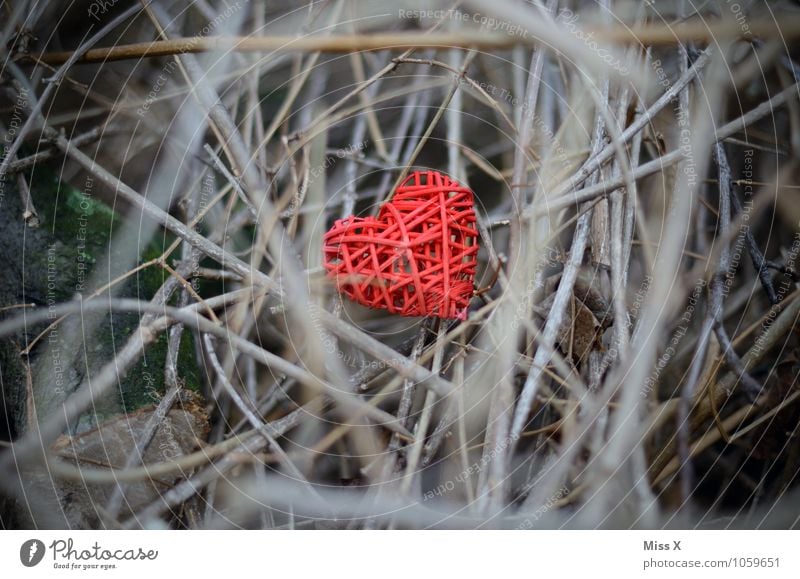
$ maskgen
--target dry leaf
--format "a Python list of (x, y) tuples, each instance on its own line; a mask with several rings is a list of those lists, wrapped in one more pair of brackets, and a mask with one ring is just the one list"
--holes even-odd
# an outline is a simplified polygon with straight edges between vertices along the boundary
[(559, 347), (565, 353), (571, 353), (573, 361), (577, 364), (587, 359), (590, 351), (600, 346), (600, 340), (603, 330), (602, 326), (593, 313), (585, 304), (573, 296), (567, 312), (569, 316), (563, 325), (559, 333)]
[[(51, 445), (51, 451), (79, 468), (96, 469), (122, 469), (156, 408), (151, 406), (104, 422), (94, 429), (75, 436), (62, 435)], [(198, 449), (208, 433), (208, 418), (196, 395), (185, 391), (165, 417), (144, 454), (143, 465), (172, 462)], [(66, 514), (72, 528), (98, 528), (99, 512), (97, 507), (104, 508), (118, 485), (87, 483), (73, 480), (57, 479), (51, 482), (45, 473), (38, 473), (34, 480), (48, 484), (55, 484), (60, 503)], [(126, 484), (122, 514), (126, 517), (139, 508), (152, 502), (189, 473), (176, 472)]]
[[(557, 344), (561, 351), (566, 355), (570, 355), (575, 364), (588, 359), (589, 353), (595, 349), (602, 349), (601, 339), (604, 331), (614, 322), (607, 302), (593, 286), (579, 276), (574, 287), (573, 295), (567, 307), (566, 316), (558, 335)], [(538, 306), (534, 307), (534, 310), (546, 319), (555, 296), (551, 294)]]

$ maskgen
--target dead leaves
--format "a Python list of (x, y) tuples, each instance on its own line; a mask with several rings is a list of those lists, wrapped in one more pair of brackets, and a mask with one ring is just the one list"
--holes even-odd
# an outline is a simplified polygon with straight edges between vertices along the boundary
[[(602, 351), (602, 338), (605, 331), (612, 323), (610, 308), (598, 289), (580, 277), (576, 282), (570, 301), (567, 307), (565, 319), (558, 333), (557, 342), (559, 349), (577, 365), (583, 361), (587, 360), (591, 351), (595, 350)], [(535, 310), (542, 316), (547, 317), (555, 295), (551, 293)]]
[(581, 361), (588, 359), (589, 354), (593, 349), (602, 350), (601, 338), (604, 330), (603, 326), (594, 313), (585, 303), (579, 300), (573, 295), (568, 312), (569, 316), (567, 323), (563, 325), (559, 333), (559, 347), (565, 353), (571, 356), (573, 362), (577, 364)]

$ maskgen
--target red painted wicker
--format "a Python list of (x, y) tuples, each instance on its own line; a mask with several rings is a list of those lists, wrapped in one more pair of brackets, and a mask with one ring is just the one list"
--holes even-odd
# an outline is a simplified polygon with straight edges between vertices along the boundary
[(350, 217), (338, 220), (323, 238), (324, 264), (329, 277), (334, 281), (340, 292), (360, 304), (405, 316), (430, 316), (465, 319), (472, 294), (477, 261), (478, 241), (472, 191), (437, 171), (425, 171), (412, 173), (397, 189), (392, 199), (382, 206), (377, 217)]

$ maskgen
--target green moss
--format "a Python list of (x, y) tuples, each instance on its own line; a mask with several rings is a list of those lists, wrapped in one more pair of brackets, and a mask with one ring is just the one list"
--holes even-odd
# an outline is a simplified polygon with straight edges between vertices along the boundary
[[(151, 299), (154, 294), (163, 284), (169, 275), (167, 271), (158, 265), (153, 265), (137, 272), (135, 279), (135, 284), (140, 293), (141, 299)], [(140, 263), (148, 262), (161, 256), (170, 244), (166, 243), (161, 247), (156, 247), (155, 243), (151, 243), (145, 250), (141, 257)]]
[(14, 439), (25, 427), (25, 400), (23, 390), (20, 386), (24, 384), (24, 370), (18, 350), (10, 340), (0, 340), (0, 400), (3, 404), (3, 408), (0, 412), (0, 439), (9, 441)]
[[(156, 341), (147, 350), (146, 354), (127, 374), (121, 385), (121, 402), (126, 412), (151, 404), (157, 403), (165, 391), (164, 382), (164, 363), (167, 354), (168, 340), (168, 333), (162, 333)], [(194, 363), (194, 350), (192, 332), (184, 331), (179, 348), (178, 365), (178, 376), (184, 380), (184, 387), (199, 393), (201, 386), (200, 377), (197, 367)]]
[(32, 193), (40, 218), (40, 229), (51, 235), (52, 239), (74, 249), (82, 254), (93, 263), (108, 250), (110, 240), (120, 216), (95, 196), (97, 186), (95, 180), (87, 179), (83, 191), (77, 189), (59, 179), (57, 175), (42, 167), (37, 167), (31, 185)]
[[(123, 218), (95, 195), (98, 183), (87, 178), (83, 192), (65, 183), (41, 167), (37, 167), (31, 186), (32, 196), (40, 216), (41, 226), (33, 234), (47, 237), (47, 246), (55, 248), (60, 276), (55, 298), (58, 302), (74, 298), (76, 286), (86, 285), (81, 289), (85, 297), (93, 290), (88, 285), (93, 267), (109, 258), (113, 261), (119, 249), (112, 238)], [(129, 412), (156, 402), (164, 392), (164, 367), (167, 349), (167, 334), (163, 333), (146, 351), (137, 364), (119, 378), (118, 387), (103, 400), (97, 401), (95, 408), (100, 417), (116, 415), (121, 411)], [(104, 314), (98, 321), (96, 333), (86, 339), (87, 343), (74, 362), (74, 383), (86, 378), (86, 374), (95, 375), (122, 348), (138, 325), (140, 317), (134, 313)], [(129, 278), (117, 288), (116, 296), (135, 298), (145, 302), (150, 301), (169, 275), (157, 265), (145, 268)], [(201, 388), (200, 375), (196, 366), (191, 331), (183, 333), (178, 360), (178, 374), (184, 381), (187, 388), (198, 392)], [(139, 263), (159, 257), (175, 237), (158, 232), (142, 252)], [(39, 251), (26, 254), (27, 267), (46, 272), (48, 256)], [(76, 337), (62, 331), (58, 337), (63, 343)], [(47, 283), (45, 279), (34, 279), (35, 284)], [(171, 302), (175, 302), (177, 291)]]

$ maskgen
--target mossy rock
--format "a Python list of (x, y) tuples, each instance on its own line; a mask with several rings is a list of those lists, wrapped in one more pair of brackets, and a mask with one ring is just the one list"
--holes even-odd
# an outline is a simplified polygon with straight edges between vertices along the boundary
[[(123, 217), (90, 193), (91, 186), (82, 191), (61, 181), (51, 172), (37, 167), (30, 183), (32, 200), (38, 212), (40, 223), (38, 228), (27, 227), (22, 221), (21, 205), (16, 190), (7, 183), (5, 200), (0, 206), (0, 242), (9, 241), (0, 252), (0, 265), (9, 273), (0, 284), (0, 307), (24, 302), (46, 307), (75, 299), (79, 292), (86, 300), (95, 288), (89, 287), (92, 272), (96, 266), (117, 258), (121, 250), (114, 235), (121, 226)], [(32, 351), (30, 359), (34, 377), (36, 404), (40, 419), (57, 409), (68, 394), (106, 365), (124, 345), (138, 325), (139, 317), (136, 313), (106, 313), (68, 318), (42, 339)], [(165, 391), (163, 373), (167, 347), (167, 335), (163, 334), (145, 352), (136, 365), (118, 377), (117, 387), (94, 406), (94, 414), (81, 420), (81, 427), (92, 427), (100, 420), (154, 403)], [(152, 265), (127, 278), (117, 289), (114, 295), (149, 301), (166, 278), (166, 272)], [(196, 368), (192, 333), (184, 331), (178, 359), (178, 374), (190, 390), (200, 391), (200, 374)], [(153, 236), (140, 257), (140, 263), (158, 256), (174, 238), (162, 233)], [(24, 392), (24, 384), (6, 354), (3, 359), (14, 384), (3, 389)], [(45, 328), (46, 324), (28, 328), (27, 342), (31, 340)], [(8, 341), (2, 345), (18, 356), (19, 347)], [(26, 343), (25, 336), (20, 335), (15, 343)], [(19, 416), (14, 430), (20, 431)], [(73, 351), (73, 357), (64, 354)]]

